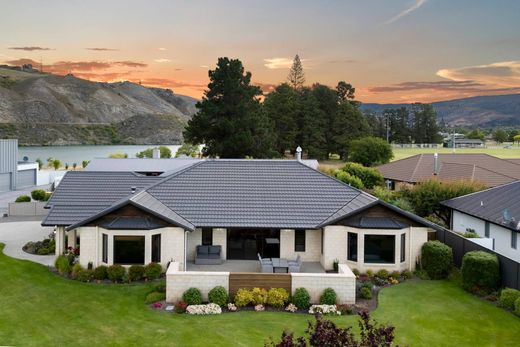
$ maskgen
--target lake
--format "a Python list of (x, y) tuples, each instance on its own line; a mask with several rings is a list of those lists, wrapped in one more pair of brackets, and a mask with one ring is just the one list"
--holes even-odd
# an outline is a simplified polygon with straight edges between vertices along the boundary
[[(91, 160), (94, 158), (107, 157), (111, 154), (116, 153), (127, 153), (130, 158), (135, 157), (137, 153), (151, 147), (155, 147), (155, 145), (87, 145), (83, 146), (45, 146), (23, 147), (18, 147), (18, 152), (19, 160), (22, 161), (24, 157), (28, 157), (28, 161), (34, 161), (38, 158), (42, 160), (45, 163), (49, 157), (60, 160), (63, 164), (67, 163), (71, 165), (76, 162), (80, 167), (83, 160)], [(166, 147), (170, 148), (173, 156), (181, 145), (165, 145)]]

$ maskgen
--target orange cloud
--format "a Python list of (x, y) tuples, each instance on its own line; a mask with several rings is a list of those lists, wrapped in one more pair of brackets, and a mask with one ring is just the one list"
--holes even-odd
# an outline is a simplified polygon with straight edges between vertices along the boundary
[(51, 50), (51, 48), (48, 48), (36, 46), (28, 46), (23, 47), (9, 47), (9, 49), (14, 50), (31, 51), (42, 51)]

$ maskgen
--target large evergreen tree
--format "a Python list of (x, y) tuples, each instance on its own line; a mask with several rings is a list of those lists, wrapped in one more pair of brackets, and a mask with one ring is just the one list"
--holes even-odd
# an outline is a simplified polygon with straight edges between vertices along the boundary
[(237, 59), (218, 58), (216, 69), (208, 71), (210, 81), (202, 99), (196, 106), (198, 111), (189, 122), (184, 132), (185, 141), (196, 144), (205, 144), (203, 154), (211, 157), (234, 158), (243, 158), (249, 156), (260, 158), (271, 157), (273, 153), (272, 133), (270, 123), (262, 109), (259, 100), (261, 93), (260, 87), (251, 85), (251, 72), (245, 72), (241, 61)]
[(300, 90), (303, 88), (305, 81), (302, 64), (298, 54), (295, 57), (287, 79), (290, 86), (291, 85), (294, 89), (298, 90)]
[(298, 133), (296, 137), (296, 141), (307, 154), (309, 158), (320, 159), (325, 159), (328, 157), (327, 146), (325, 137), (326, 127), (325, 117), (313, 92), (310, 88), (304, 87), (300, 92), (300, 106), (297, 118), (298, 120)]

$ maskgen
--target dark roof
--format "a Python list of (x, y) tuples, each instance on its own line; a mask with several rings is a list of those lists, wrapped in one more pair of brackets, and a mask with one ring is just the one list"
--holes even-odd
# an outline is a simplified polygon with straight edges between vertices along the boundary
[(163, 225), (155, 222), (146, 217), (132, 217), (120, 216), (109, 222), (100, 226), (104, 227), (106, 229), (120, 229), (133, 230), (131, 229), (140, 230), (146, 230), (159, 228), (163, 226)]
[(201, 161), (201, 159), (193, 158), (175, 158), (169, 159), (161, 158), (163, 159), (143, 158), (93, 158), (84, 170), (89, 171), (107, 171), (130, 172), (175, 172)]
[[(515, 182), (499, 186), (482, 191), (470, 194), (442, 202), (441, 204), (445, 206), (478, 218), (515, 230), (517, 230), (517, 226), (520, 219), (520, 180)], [(514, 218), (515, 223), (510, 223), (513, 219), (505, 220), (504, 215)]]
[[(485, 143), (481, 140), (479, 139), (471, 139), (459, 138), (455, 138), (455, 143), (462, 143), (477, 144), (481, 144)], [(452, 140), (453, 139), (449, 139), (450, 143)]]
[(402, 229), (410, 226), (398, 220), (392, 218), (382, 217), (358, 217), (360, 218), (355, 218), (347, 223), (349, 226), (358, 228), (371, 229)]
[(415, 183), (436, 177), (442, 180), (467, 180), (480, 182), (490, 187), (512, 182), (516, 180), (520, 179), (520, 165), (510, 161), (485, 154), (447, 154), (443, 153), (438, 155), (439, 165), (438, 174), (434, 176), (434, 154), (420, 154), (379, 166), (378, 169), (385, 179), (389, 179), (397, 181)]
[[(69, 230), (86, 224), (129, 204), (136, 206), (164, 220), (192, 231), (197, 227), (252, 228), (317, 228), (328, 224), (378, 203), (385, 204), (376, 198), (328, 176), (295, 160), (240, 160), (221, 159), (201, 161), (166, 177), (149, 177), (132, 174), (95, 172), (67, 173), (48, 205), (52, 207), (43, 225), (65, 225)], [(129, 185), (138, 186), (138, 192), (134, 194), (129, 193)], [(86, 210), (80, 203), (84, 197), (88, 202)], [(395, 208), (399, 212), (408, 216), (405, 212)], [(422, 224), (430, 225), (421, 219)], [(104, 186), (96, 188), (96, 184)], [(96, 206), (98, 198), (100, 206)]]

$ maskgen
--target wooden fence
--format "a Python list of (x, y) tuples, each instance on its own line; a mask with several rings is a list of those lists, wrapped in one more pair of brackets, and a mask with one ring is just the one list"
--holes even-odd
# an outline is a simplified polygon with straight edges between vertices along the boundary
[(238, 289), (241, 288), (251, 289), (256, 287), (268, 290), (271, 288), (284, 288), (291, 294), (291, 274), (257, 273), (229, 273), (229, 292), (231, 295), (235, 295)]

